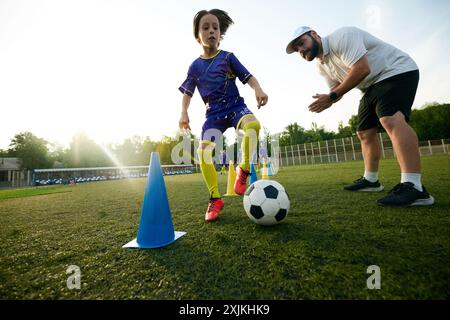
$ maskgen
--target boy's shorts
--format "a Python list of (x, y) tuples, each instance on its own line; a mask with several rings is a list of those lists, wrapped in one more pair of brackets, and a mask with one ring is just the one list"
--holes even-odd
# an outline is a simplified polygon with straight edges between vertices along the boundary
[[(233, 127), (237, 129), (240, 122), (243, 118), (254, 114), (244, 105), (240, 105), (240, 106), (232, 109), (226, 114), (212, 117), (208, 117), (203, 125), (202, 130), (201, 137), (201, 141), (209, 141), (214, 142), (219, 138), (219, 134), (223, 134), (228, 128)], [(217, 130), (211, 130), (215, 128)]]
[(369, 87), (360, 101), (358, 112), (359, 123), (358, 121), (357, 131), (362, 131), (381, 126), (379, 119), (386, 116), (391, 116), (400, 111), (404, 114), (406, 121), (409, 121), (411, 110), (417, 89), (419, 78), (419, 70), (415, 70), (391, 77), (381, 81)]

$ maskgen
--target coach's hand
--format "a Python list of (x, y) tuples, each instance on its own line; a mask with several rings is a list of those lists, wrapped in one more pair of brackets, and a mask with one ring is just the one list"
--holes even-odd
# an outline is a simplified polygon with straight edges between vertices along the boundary
[(319, 113), (330, 107), (333, 103), (330, 98), (328, 94), (317, 94), (312, 97), (313, 98), (317, 100), (313, 102), (313, 103), (309, 105), (309, 111)]

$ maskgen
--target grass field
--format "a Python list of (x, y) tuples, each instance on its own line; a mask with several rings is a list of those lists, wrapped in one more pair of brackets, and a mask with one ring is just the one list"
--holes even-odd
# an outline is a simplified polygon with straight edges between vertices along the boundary
[[(363, 170), (362, 162), (356, 162), (283, 168), (274, 179), (283, 184), (291, 197), (291, 209), (286, 219), (276, 227), (261, 227), (250, 221), (243, 210), (241, 197), (226, 198), (226, 205), (217, 223), (205, 224), (203, 218), (207, 203), (207, 192), (200, 174), (165, 177), (175, 230), (188, 232), (185, 236), (167, 247), (149, 250), (121, 249), (122, 245), (136, 237), (146, 179), (97, 182), (68, 187), (39, 188), (0, 192), (0, 299), (290, 299), (450, 299), (450, 156), (423, 157), (423, 182), (436, 201), (435, 206), (419, 208), (381, 208), (374, 203), (399, 181), (399, 170), (395, 160), (384, 160), (381, 164), (380, 177), (387, 190), (377, 194), (368, 194), (344, 192), (342, 186), (357, 178)], [(69, 290), (65, 284), (69, 275), (65, 272), (70, 265), (78, 265), (81, 271), (81, 289)], [(367, 267), (377, 265), (381, 270), (381, 290), (367, 289)], [(219, 176), (221, 192), (226, 193), (226, 176)]]

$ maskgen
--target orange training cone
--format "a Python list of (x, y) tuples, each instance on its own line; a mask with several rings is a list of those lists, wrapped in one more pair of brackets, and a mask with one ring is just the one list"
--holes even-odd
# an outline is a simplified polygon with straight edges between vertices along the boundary
[(159, 155), (157, 152), (152, 152), (150, 162), (146, 188), (144, 198), (137, 238), (123, 246), (123, 248), (156, 248), (165, 246), (175, 241), (187, 232), (182, 232), (174, 231), (171, 214), (169, 206), (167, 194), (160, 164)]
[(227, 193), (223, 196), (237, 196), (236, 192), (234, 190), (234, 185), (236, 178), (236, 174), (234, 166), (233, 161), (230, 160), (229, 163), (228, 177), (227, 186)]

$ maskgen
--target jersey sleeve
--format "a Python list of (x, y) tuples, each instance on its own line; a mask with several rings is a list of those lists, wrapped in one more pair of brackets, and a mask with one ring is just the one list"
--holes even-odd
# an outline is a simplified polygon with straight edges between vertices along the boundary
[(338, 43), (336, 44), (335, 51), (345, 64), (349, 67), (351, 67), (358, 61), (368, 52), (364, 44), (363, 36), (361, 32), (356, 28), (347, 28), (342, 33)]
[(252, 76), (252, 75), (240, 62), (233, 53), (229, 53), (229, 63), (232, 73), (238, 77), (240, 81), (244, 84), (246, 84)]
[(192, 97), (195, 91), (196, 85), (197, 85), (196, 82), (197, 77), (195, 75), (193, 71), (193, 67), (192, 64), (189, 68), (188, 72), (187, 77), (184, 82), (183, 82), (179, 88), (180, 92), (189, 96)]

